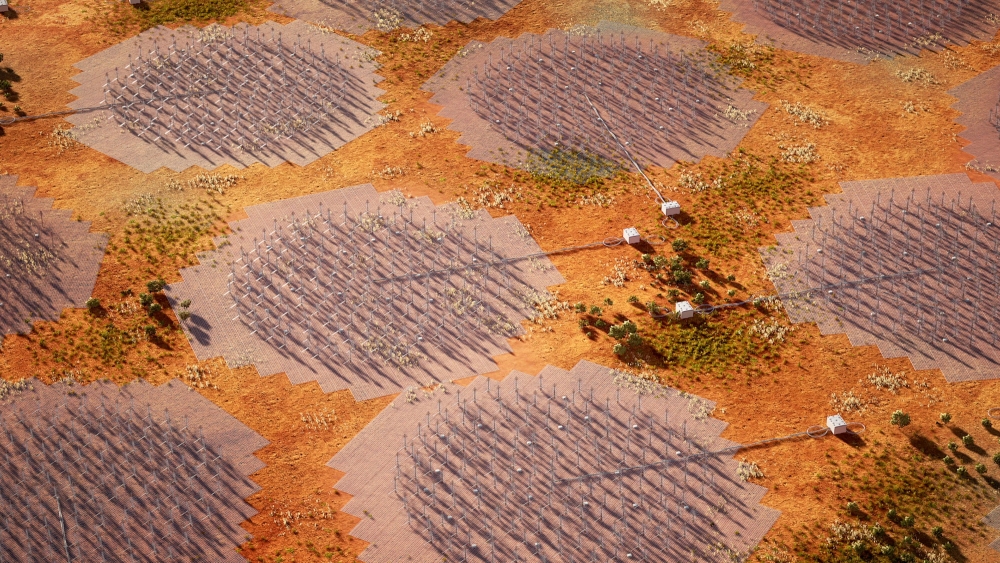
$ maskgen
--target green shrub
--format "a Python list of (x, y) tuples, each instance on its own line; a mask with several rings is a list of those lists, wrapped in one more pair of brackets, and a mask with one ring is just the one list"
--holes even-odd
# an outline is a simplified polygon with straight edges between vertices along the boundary
[(960, 475), (962, 476), (966, 476), (967, 474), (967, 470), (964, 466), (960, 466), (956, 468), (956, 472)]
[(141, 293), (140, 296), (140, 301), (141, 305), (145, 307), (149, 307), (154, 301), (153, 296), (147, 293)]
[(594, 321), (594, 326), (601, 329), (607, 328), (609, 326), (607, 322), (602, 319), (598, 319)]
[(734, 297), (736, 295), (737, 291), (738, 290), (732, 289), (731, 289), (727, 291), (727, 295), (730, 297)]
[(610, 298), (605, 298), (603, 303), (604, 303), (605, 306), (613, 306), (614, 303), (612, 299)]
[(661, 269), (665, 268), (669, 265), (669, 261), (666, 256), (660, 255), (656, 255), (653, 259), (653, 264), (657, 267), (655, 268)]
[(901, 410), (897, 410), (892, 413), (890, 420), (891, 424), (898, 426), (902, 428), (910, 424), (911, 420), (908, 414)]
[(99, 299), (92, 297), (85, 302), (86, 308), (91, 311), (99, 309), (101, 305)]
[(857, 503), (853, 501), (849, 501), (846, 506), (847, 512), (851, 514), (856, 514), (860, 511), (860, 507)]
[(671, 271), (675, 283), (679, 285), (687, 285), (691, 283), (693, 275), (691, 272), (683, 268), (678, 268)]
[(967, 447), (974, 445), (974, 438), (970, 435), (965, 435), (961, 437), (962, 443)]
[(913, 527), (915, 523), (915, 519), (913, 515), (907, 515), (901, 520), (900, 524), (904, 527)]
[(733, 274), (731, 274), (726, 277), (727, 281), (731, 282), (735, 282), (736, 280), (736, 276)]
[(578, 322), (579, 327), (582, 329), (588, 328), (589, 324), (588, 320), (584, 318), (580, 318)]
[(627, 301), (632, 304), (637, 303), (639, 302), (639, 298), (634, 295), (632, 295), (628, 297)]
[(957, 443), (953, 441), (950, 441), (947, 446), (947, 448), (953, 452), (957, 451), (959, 447)]
[(671, 244), (672, 248), (675, 252), (682, 252), (689, 248), (689, 244), (687, 240), (679, 238), (674, 240)]
[(150, 339), (154, 338), (156, 334), (156, 327), (152, 325), (146, 325), (143, 327), (146, 337)]
[(947, 455), (945, 455), (942, 459), (943, 462), (947, 465), (953, 465), (954, 461), (952, 457)]
[(698, 305), (702, 304), (705, 302), (706, 298), (704, 294), (700, 292), (698, 292), (692, 297), (691, 302)]
[(679, 298), (679, 296), (680, 292), (676, 289), (669, 289), (667, 292), (667, 296), (669, 300), (676, 302)]
[(651, 301), (646, 304), (647, 312), (648, 310), (649, 314), (654, 315), (658, 314), (659, 310), (658, 306), (655, 302)]
[(699, 282), (699, 286), (706, 290), (710, 288), (711, 286), (710, 281), (708, 280), (701, 280), (703, 281)]
[(147, 290), (150, 294), (154, 294), (159, 292), (163, 290), (166, 285), (165, 281), (161, 279), (158, 279), (147, 282), (146, 286)]
[(185, 321), (189, 319), (191, 317), (191, 313), (188, 311), (184, 310), (179, 312), (178, 316), (181, 321)]
[(946, 412), (940, 414), (939, 417), (942, 422), (946, 424), (950, 422), (952, 418), (952, 414)]
[(617, 343), (616, 343), (613, 348), (613, 353), (619, 356), (623, 355), (627, 352), (627, 348), (623, 344)]
[(993, 425), (990, 419), (988, 418), (983, 418), (981, 422), (982, 426), (987, 429), (991, 429)]
[(987, 466), (981, 463), (977, 463), (975, 466), (975, 469), (978, 473), (983, 474), (987, 473)]
[(191, 306), (191, 302), (192, 303), (190, 299), (186, 299), (182, 301), (179, 304), (181, 308), (188, 308)]
[(149, 307), (148, 310), (150, 315), (154, 315), (162, 311), (162, 306), (158, 303), (153, 302)]
[(939, 538), (943, 536), (944, 532), (942, 527), (940, 526), (934, 526), (932, 529), (932, 533), (934, 536)]
[(703, 270), (708, 270), (710, 266), (709, 260), (705, 258), (700, 258), (696, 263), (696, 268)]
[(996, 452), (992, 457), (992, 461), (993, 460), (995, 464), (1000, 465), (1000, 452)]
[(574, 305), (574, 310), (578, 313), (585, 313), (587, 309), (586, 305), (581, 302), (579, 302)]
[(603, 314), (603, 313), (602, 309), (598, 306), (595, 305), (590, 308), (590, 314), (595, 316), (599, 316)]

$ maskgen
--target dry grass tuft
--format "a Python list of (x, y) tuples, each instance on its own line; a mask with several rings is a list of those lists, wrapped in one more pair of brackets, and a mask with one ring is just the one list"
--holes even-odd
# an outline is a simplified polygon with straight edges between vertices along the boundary
[(798, 119), (799, 122), (811, 125), (814, 129), (818, 129), (830, 123), (828, 117), (821, 111), (798, 102), (793, 104), (785, 100), (780, 100), (781, 107), (786, 113)]

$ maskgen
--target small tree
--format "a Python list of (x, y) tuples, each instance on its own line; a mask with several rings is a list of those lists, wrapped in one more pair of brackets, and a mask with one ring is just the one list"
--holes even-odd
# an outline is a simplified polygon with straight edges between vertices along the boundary
[(147, 282), (146, 286), (149, 293), (153, 294), (162, 291), (166, 285), (165, 281), (161, 279), (158, 279)]
[(964, 445), (967, 447), (974, 445), (974, 438), (970, 435), (964, 435), (961, 439)]
[(910, 416), (902, 410), (897, 410), (892, 413), (890, 421), (892, 425), (902, 428), (910, 424), (911, 420)]

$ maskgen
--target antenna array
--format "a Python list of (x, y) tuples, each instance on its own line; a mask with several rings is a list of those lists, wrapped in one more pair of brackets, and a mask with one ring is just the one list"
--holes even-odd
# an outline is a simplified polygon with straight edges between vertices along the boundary
[[(0, 560), (36, 563), (59, 561), (109, 562), (198, 558), (233, 562), (242, 560), (233, 548), (246, 536), (238, 524), (256, 512), (242, 500), (258, 489), (245, 476), (263, 466), (251, 453), (267, 442), (177, 381), (173, 389), (136, 383), (123, 390), (110, 383), (68, 388), (62, 384), (50, 386), (34, 381), (34, 390), (20, 393), (0, 411), (0, 469), (5, 477), (0, 497)], [(189, 425), (190, 416), (207, 425)]]
[(993, 184), (973, 184), (965, 174), (843, 183), (843, 195), (827, 196), (828, 207), (810, 208), (811, 221), (795, 222), (795, 234), (779, 235), (780, 246), (773, 252), (764, 252), (769, 272), (794, 322), (817, 321), (824, 333), (846, 331), (855, 345), (878, 344), (886, 356), (909, 355), (916, 369), (940, 368), (949, 380), (1000, 376), (998, 317), (1000, 272), (996, 263), (1000, 232), (997, 225)]
[[(356, 446), (333, 458), (330, 465), (349, 473), (338, 487), (352, 493), (362, 475), (379, 485), (369, 486), (345, 508), (349, 511), (363, 505), (378, 523), (382, 511), (406, 513), (389, 524), (363, 523), (353, 533), (380, 545), (364, 554), (367, 562), (389, 561), (389, 551), (408, 541), (428, 548), (410, 547), (416, 561), (447, 560), (460, 562), (483, 561), (661, 561), (694, 558), (700, 561), (727, 561), (732, 554), (744, 553), (773, 522), (774, 512), (754, 505), (762, 491), (737, 479), (732, 458), (710, 453), (722, 442), (716, 435), (723, 425), (692, 412), (690, 399), (664, 387), (645, 397), (612, 384), (625, 376), (583, 361), (571, 372), (547, 368), (537, 379), (514, 373), (498, 384), (482, 377), (469, 387), (443, 396), (395, 405), (355, 439)], [(373, 462), (354, 457), (373, 439), (387, 440), (383, 425), (395, 427), (401, 447), (382, 468), (368, 467)], [(398, 543), (385, 537), (406, 530)]]
[(216, 320), (239, 332), (246, 348), (269, 350), (279, 367), (262, 357), (263, 370), (287, 371), (296, 378), (295, 363), (306, 364), (310, 380), (320, 371), (330, 374), (321, 382), (327, 390), (360, 372), (370, 383), (370, 393), (380, 396), (406, 386), (402, 381), (450, 380), (468, 366), (468, 358), (499, 348), (506, 339), (521, 333), (520, 320), (538, 314), (536, 308), (551, 299), (543, 287), (561, 280), (546, 259), (516, 260), (541, 250), (518, 234), (515, 219), (493, 220), (483, 213), (467, 214), (456, 206), (436, 208), (427, 199), (408, 200), (397, 192), (379, 195), (369, 186), (330, 192), (307, 203), (289, 200), (259, 208), (248, 222), (233, 225), (238, 234), (225, 249), (227, 267), (211, 269), (214, 281), (184, 272), (186, 283), (170, 287), (171, 300), (192, 299), (195, 311), (212, 285), (218, 293)]

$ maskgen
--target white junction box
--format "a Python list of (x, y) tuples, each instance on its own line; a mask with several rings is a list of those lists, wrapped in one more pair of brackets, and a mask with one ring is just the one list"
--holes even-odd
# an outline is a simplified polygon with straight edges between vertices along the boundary
[(835, 435), (843, 434), (848, 432), (847, 424), (840, 414), (838, 414), (827, 417), (827, 426), (831, 432)]
[(680, 301), (675, 304), (675, 314), (681, 319), (688, 319), (693, 317), (695, 312), (690, 302), (686, 301)]
[(8, 1), (6, 0), (0, 0), (0, 12), (7, 12), (9, 9)]
[(681, 210), (681, 207), (679, 203), (675, 201), (665, 201), (661, 203), (661, 211), (664, 216), (671, 216), (679, 214)]
[(630, 227), (623, 230), (623, 238), (627, 244), (638, 244), (641, 240), (640, 234), (638, 230), (634, 227)]

